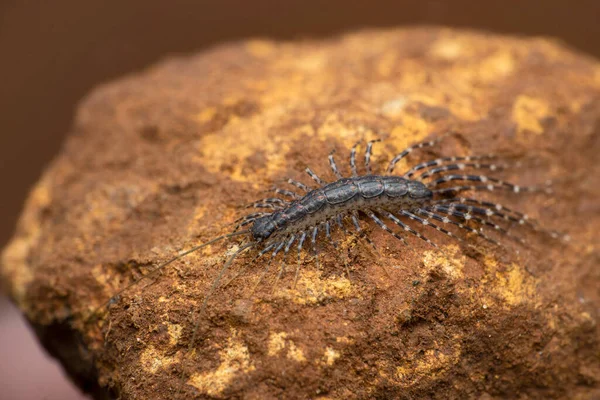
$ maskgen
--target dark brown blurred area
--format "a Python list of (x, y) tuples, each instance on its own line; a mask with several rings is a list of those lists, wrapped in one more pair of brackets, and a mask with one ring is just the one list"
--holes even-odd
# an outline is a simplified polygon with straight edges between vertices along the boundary
[[(44, 167), (59, 150), (61, 141), (68, 130), (78, 101), (96, 85), (139, 70), (169, 55), (191, 53), (221, 42), (252, 36), (286, 39), (320, 37), (362, 28), (426, 24), (438, 24), (516, 34), (554, 36), (571, 46), (595, 56), (600, 55), (600, 0), (585, 0), (570, 2), (565, 0), (505, 1), (458, 0), (451, 1), (431, 0), (412, 1), (390, 0), (224, 0), (211, 2), (199, 0), (131, 0), (127, 1), (71, 0), (37, 1), (13, 0), (0, 3), (0, 177), (3, 186), (0, 207), (0, 244), (4, 245), (11, 235), (28, 190), (39, 176)], [(1, 313), (0, 327), (19, 323), (13, 313)], [(31, 364), (43, 363), (42, 354), (22, 351), (23, 357), (32, 357)], [(10, 354), (4, 350), (17, 346), (2, 336), (0, 354)], [(10, 365), (11, 359), (3, 356), (0, 365)], [(0, 381), (6, 381), (7, 375), (3, 373)], [(10, 355), (18, 358), (18, 352)]]

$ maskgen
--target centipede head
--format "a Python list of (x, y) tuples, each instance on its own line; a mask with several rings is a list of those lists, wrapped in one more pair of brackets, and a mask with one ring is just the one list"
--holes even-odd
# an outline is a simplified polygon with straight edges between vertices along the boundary
[(250, 230), (250, 231), (255, 242), (261, 242), (269, 238), (273, 233), (277, 229), (270, 214), (259, 218), (254, 221)]

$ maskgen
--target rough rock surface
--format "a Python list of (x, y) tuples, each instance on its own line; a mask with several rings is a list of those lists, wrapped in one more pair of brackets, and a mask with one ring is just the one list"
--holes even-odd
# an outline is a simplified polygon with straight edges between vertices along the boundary
[[(58, 357), (76, 381), (98, 398), (147, 399), (196, 398), (300, 399), (435, 398), (589, 398), (600, 395), (599, 286), (600, 167), (600, 64), (550, 41), (429, 28), (352, 34), (322, 42), (279, 43), (257, 40), (222, 46), (193, 57), (169, 60), (140, 74), (98, 88), (81, 104), (68, 142), (31, 193), (14, 238), (2, 255), (2, 275), (12, 296), (34, 326), (47, 348)], [(375, 148), (374, 167), (379, 168), (404, 146), (451, 129), (459, 133), (432, 150), (410, 156), (410, 164), (435, 156), (498, 153), (515, 165), (502, 176), (525, 185), (554, 180), (554, 195), (498, 195), (494, 197), (539, 219), (545, 227), (568, 233), (573, 240), (565, 245), (528, 229), (514, 229), (530, 243), (526, 248), (504, 237), (501, 249), (471, 237), (478, 250), (462, 247), (435, 232), (427, 234), (444, 249), (442, 253), (411, 237), (408, 248), (369, 223), (368, 230), (377, 251), (353, 234), (342, 241), (340, 254), (349, 261), (350, 277), (330, 247), (323, 246), (320, 269), (307, 255), (294, 289), (291, 271), (274, 287), (277, 266), (251, 294), (266, 264), (242, 257), (224, 281), (243, 271), (232, 283), (216, 291), (200, 321), (198, 340), (187, 355), (196, 312), (223, 262), (240, 241), (215, 245), (169, 265), (155, 281), (137, 284), (95, 315), (94, 311), (118, 291), (179, 251), (228, 231), (242, 204), (264, 196), (264, 190), (287, 176), (307, 182), (302, 171), (307, 164), (330, 179), (326, 158), (332, 147), (338, 150), (338, 164), (346, 170), (347, 150), (359, 139), (381, 136), (385, 141)]]

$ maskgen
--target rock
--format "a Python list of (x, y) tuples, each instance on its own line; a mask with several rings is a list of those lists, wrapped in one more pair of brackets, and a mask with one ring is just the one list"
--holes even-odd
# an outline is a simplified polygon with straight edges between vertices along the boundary
[[(2, 255), (2, 275), (8, 290), (51, 353), (58, 357), (77, 383), (97, 398), (146, 399), (199, 398), (441, 398), (588, 398), (600, 390), (599, 301), (600, 167), (600, 64), (551, 41), (429, 28), (355, 33), (326, 41), (287, 43), (253, 40), (222, 46), (188, 58), (171, 59), (144, 72), (98, 88), (80, 106), (68, 141), (31, 193), (14, 237)], [(437, 150), (411, 154), (410, 163), (438, 156), (497, 153), (514, 165), (502, 176), (526, 186), (553, 180), (554, 194), (496, 195), (506, 203), (540, 220), (543, 227), (570, 234), (568, 245), (526, 228), (512, 228), (530, 244), (524, 247), (504, 236), (500, 248), (470, 237), (475, 250), (427, 229), (428, 235), (442, 246), (440, 252), (411, 237), (407, 248), (372, 224), (367, 229), (377, 251), (355, 234), (342, 239), (340, 253), (324, 245), (319, 268), (307, 255), (294, 288), (295, 251), (285, 276), (275, 285), (279, 259), (259, 286), (267, 261), (245, 256), (235, 263), (199, 317), (198, 311), (225, 259), (242, 241), (220, 242), (176, 261), (152, 279), (142, 280), (103, 306), (115, 294), (176, 253), (229, 231), (243, 204), (264, 196), (263, 191), (288, 176), (306, 182), (303, 171), (306, 165), (331, 180), (326, 157), (336, 147), (339, 167), (346, 171), (348, 150), (358, 139), (384, 138), (375, 148), (373, 162), (376, 169), (409, 144), (452, 130)], [(188, 352), (195, 324), (198, 336)], [(340, 257), (348, 260), (348, 277)]]

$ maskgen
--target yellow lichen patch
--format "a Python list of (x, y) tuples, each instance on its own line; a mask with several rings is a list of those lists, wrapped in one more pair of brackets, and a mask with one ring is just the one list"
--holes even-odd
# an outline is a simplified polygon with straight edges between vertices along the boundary
[(288, 347), (287, 358), (299, 362), (306, 362), (306, 358), (303, 351), (298, 347), (297, 347), (293, 341), (289, 340), (288, 343)]
[(169, 335), (169, 343), (172, 345), (176, 345), (178, 342), (181, 336), (182, 332), (182, 326), (178, 324), (173, 324), (167, 323), (167, 327)]
[(522, 267), (514, 263), (507, 267), (509, 268), (504, 272), (496, 272), (496, 284), (493, 286), (496, 288), (497, 292), (506, 302), (509, 306), (517, 305), (526, 302), (530, 302), (534, 300), (536, 292), (536, 279), (525, 271)]
[(150, 373), (154, 374), (160, 369), (168, 366), (174, 362), (174, 357), (166, 356), (157, 350), (154, 346), (150, 345), (143, 351), (140, 357), (140, 362), (143, 368)]
[(500, 78), (504, 78), (511, 74), (515, 69), (515, 63), (516, 61), (514, 55), (509, 50), (503, 50), (497, 52), (483, 60), (480, 66), (477, 70), (479, 79), (486, 82), (496, 80)]
[(342, 337), (336, 337), (336, 342), (338, 343), (353, 344), (354, 342), (354, 340), (345, 336), (340, 336)]
[(404, 361), (402, 366), (396, 366), (394, 377), (396, 382), (403, 387), (408, 387), (418, 383), (422, 378), (433, 379), (445, 372), (460, 360), (461, 347), (456, 340), (455, 345), (448, 351), (444, 351), (436, 349), (432, 349), (426, 350), (423, 354), (419, 353), (413, 355), (411, 359)]
[[(28, 262), (31, 249), (36, 246), (41, 234), (42, 225), (39, 220), (41, 213), (28, 211), (21, 216), (19, 223), (21, 230), (21, 234), (13, 238), (6, 247), (2, 253), (0, 263), (5, 277), (10, 277), (11, 287), (11, 295), (13, 299), (25, 312), (28, 308), (25, 303), (26, 289), (28, 285), (34, 278)], [(42, 210), (49, 206), (51, 202), (51, 194), (47, 184), (47, 179), (44, 179), (35, 186), (28, 199), (25, 208), (27, 210)]]
[(457, 245), (449, 245), (442, 248), (443, 251), (433, 250), (424, 251), (422, 261), (428, 271), (436, 268), (440, 268), (450, 277), (454, 278), (454, 279), (463, 277), (463, 271), (466, 258), (465, 256), (457, 256), (457, 254), (461, 254)]
[(455, 37), (445, 37), (436, 41), (430, 48), (429, 54), (434, 58), (450, 61), (460, 58), (466, 58), (472, 53), (472, 49), (467, 46), (465, 42)]
[(281, 288), (275, 292), (273, 296), (288, 299), (298, 304), (316, 304), (328, 299), (343, 299), (349, 297), (359, 297), (357, 289), (349, 279), (339, 276), (334, 276), (324, 279), (319, 271), (304, 270), (300, 273), (295, 289)]
[(218, 110), (214, 107), (208, 107), (198, 113), (195, 117), (196, 120), (201, 123), (206, 123), (212, 120)]
[(219, 352), (221, 363), (216, 370), (209, 372), (193, 374), (190, 378), (187, 383), (196, 388), (202, 393), (211, 396), (217, 396), (221, 394), (238, 374), (251, 372), (256, 369), (251, 362), (248, 349), (238, 336), (237, 332), (233, 331), (231, 336), (228, 340), (227, 347)]
[(268, 348), (268, 356), (275, 356), (284, 349), (286, 344), (285, 340), (288, 334), (284, 332), (279, 332), (277, 333), (271, 333), (269, 337)]
[(330, 347), (326, 347), (324, 354), (322, 359), (323, 363), (329, 366), (333, 365), (334, 362), (340, 357), (340, 353)]
[[(382, 152), (382, 158), (390, 159), (397, 153), (402, 151), (413, 144), (421, 141), (431, 133), (430, 126), (426, 121), (410, 114), (406, 114), (402, 116), (402, 125), (395, 126), (390, 133), (390, 138), (386, 140), (386, 144), (389, 143), (394, 149), (394, 154), (388, 153), (383, 147)], [(402, 171), (409, 167), (406, 158), (395, 165), (395, 170)]]
[(549, 105), (543, 100), (529, 96), (521, 95), (516, 100), (513, 106), (512, 115), (512, 119), (517, 125), (518, 133), (531, 132), (536, 134), (540, 134), (544, 131), (540, 121), (549, 115)]
[(305, 362), (306, 358), (303, 351), (291, 340), (287, 339), (288, 334), (284, 332), (274, 332), (270, 334), (268, 344), (268, 356), (276, 356), (280, 353), (287, 347), (286, 358), (299, 362)]
[(363, 130), (348, 126), (339, 120), (339, 117), (333, 113), (326, 116), (324, 120), (319, 127), (317, 133), (319, 139), (325, 142), (334, 137), (341, 139), (346, 139), (354, 143), (357, 139), (361, 139), (363, 134), (365, 133)]
[(406, 107), (410, 102), (410, 98), (407, 96), (399, 96), (385, 102), (381, 107), (380, 111), (385, 115), (390, 117), (394, 117), (400, 115), (404, 111)]

